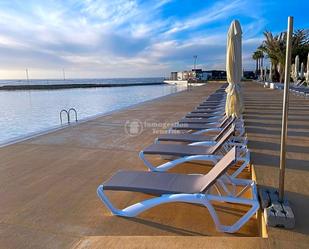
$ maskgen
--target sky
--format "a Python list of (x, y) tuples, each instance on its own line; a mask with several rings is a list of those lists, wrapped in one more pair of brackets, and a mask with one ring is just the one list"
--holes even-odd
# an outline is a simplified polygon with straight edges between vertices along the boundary
[(0, 0), (0, 79), (22, 79), (26, 78), (25, 69), (28, 68), (30, 78), (62, 78), (64, 69), (67, 78), (100, 78), (123, 77), (145, 77), (168, 76), (171, 71), (191, 70), (193, 62), (193, 56), (197, 55), (197, 66), (203, 69), (225, 69), (226, 37), (227, 31), (232, 20), (237, 19), (241, 22), (243, 33), (243, 65), (245, 70), (253, 69), (255, 64), (251, 57), (252, 53), (261, 43), (263, 39), (263, 31), (268, 30), (277, 33), (286, 30), (288, 15), (294, 16), (294, 29), (309, 28), (308, 1), (302, 0), (229, 0), (225, 1), (193, 0), (80, 0)]

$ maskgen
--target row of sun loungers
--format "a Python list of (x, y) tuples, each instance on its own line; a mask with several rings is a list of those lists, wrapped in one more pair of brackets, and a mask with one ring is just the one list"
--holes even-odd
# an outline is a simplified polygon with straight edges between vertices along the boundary
[(303, 85), (305, 82), (305, 80), (299, 80), (297, 83), (290, 85), (290, 89), (289, 87), (290, 92), (291, 92), (296, 95), (307, 97), (309, 93), (309, 87), (303, 86)]
[[(120, 171), (98, 187), (97, 194), (108, 209), (115, 215), (129, 217), (134, 217), (144, 211), (161, 204), (173, 202), (182, 202), (202, 205), (207, 208), (218, 230), (224, 232), (233, 233), (239, 230), (257, 211), (259, 207), (255, 182), (251, 180), (238, 178), (240, 173), (250, 165), (250, 154), (247, 147), (243, 120), (225, 116), (225, 102), (226, 94), (224, 90), (224, 85), (184, 117), (165, 134), (156, 138), (154, 143), (143, 149), (139, 155), (149, 171)], [(153, 198), (137, 203), (121, 210), (114, 207), (105, 194), (106, 190), (139, 192), (155, 196)], [(222, 225), (212, 202), (220, 202), (245, 205), (249, 207), (247, 212), (237, 221), (231, 225)], [(185, 162), (198, 162), (214, 166), (206, 175), (196, 174), (187, 174), (171, 173), (167, 171)], [(159, 165), (154, 165), (151, 161), (151, 156), (161, 156), (167, 161)], [(250, 190), (250, 198), (243, 196)]]
[[(296, 95), (301, 96), (308, 97), (309, 95), (309, 87), (303, 85), (307, 82), (304, 79), (302, 80), (298, 80), (297, 82), (293, 83), (290, 84), (289, 88), (290, 92)], [(260, 83), (264, 85), (264, 87), (269, 87), (273, 89), (281, 89), (281, 91), (284, 87), (284, 84), (282, 83), (266, 82), (258, 81), (258, 83)]]

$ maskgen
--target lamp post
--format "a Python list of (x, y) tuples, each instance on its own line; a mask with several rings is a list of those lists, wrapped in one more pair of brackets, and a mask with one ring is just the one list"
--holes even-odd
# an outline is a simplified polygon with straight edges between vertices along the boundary
[(195, 55), (193, 56), (194, 60), (194, 71), (196, 68), (197, 57), (199, 56)]

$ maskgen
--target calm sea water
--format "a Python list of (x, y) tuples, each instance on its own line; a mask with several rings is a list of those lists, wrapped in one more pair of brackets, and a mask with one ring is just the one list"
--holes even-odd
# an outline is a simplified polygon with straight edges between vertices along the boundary
[(59, 84), (125, 84), (123, 83), (130, 84), (137, 84), (158, 83), (162, 83), (164, 79), (165, 78), (159, 77), (155, 78), (151, 77), (153, 78), (116, 78), (108, 79), (110, 78), (102, 79), (68, 79), (64, 80), (54, 79), (30, 79), (29, 81), (25, 80), (0, 80), (0, 86), (7, 85), (45, 85), (52, 84), (50, 85)]
[(114, 87), (100, 88), (78, 89), (54, 90), (42, 90), (12, 91), (0, 91), (0, 145), (15, 139), (34, 133), (50, 129), (56, 126), (60, 125), (59, 112), (63, 109), (67, 109), (73, 107), (78, 111), (78, 119), (81, 120), (96, 115), (105, 113), (139, 103), (148, 100), (180, 91), (185, 89), (185, 87), (169, 85), (151, 85), (147, 86)]

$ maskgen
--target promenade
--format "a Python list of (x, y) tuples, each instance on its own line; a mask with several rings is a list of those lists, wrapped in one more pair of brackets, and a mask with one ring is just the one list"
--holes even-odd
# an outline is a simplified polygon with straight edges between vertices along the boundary
[[(252, 218), (237, 234), (228, 234), (217, 232), (206, 208), (198, 206), (179, 203), (167, 204), (152, 209), (135, 218), (124, 218), (112, 216), (100, 201), (96, 194), (96, 187), (119, 169), (147, 170), (138, 156), (139, 151), (154, 141), (157, 129), (145, 127), (139, 136), (129, 136), (125, 130), (125, 125), (128, 120), (137, 120), (149, 123), (173, 123), (181, 118), (222, 84), (212, 83), (205, 86), (163, 97), (86, 122), (5, 147), (0, 149), (0, 248), (164, 248), (168, 247), (199, 248), (307, 248), (309, 243), (309, 221), (308, 217), (309, 201), (309, 101), (292, 95), (289, 122), (288, 158), (286, 177), (286, 191), (296, 216), (296, 228), (292, 231), (275, 228), (267, 228), (268, 238), (262, 238), (262, 226), (260, 219)], [(251, 156), (258, 185), (278, 186), (278, 158), (281, 126), (282, 92), (263, 88), (255, 83), (245, 83), (244, 88), (246, 130), (249, 138), (249, 148), (252, 152)], [(223, 222), (228, 222), (238, 218), (245, 212), (242, 206), (216, 205)], [(121, 207), (148, 197), (142, 194), (120, 192), (111, 194), (111, 200)], [(205, 173), (211, 168), (195, 164), (186, 164), (173, 170), (173, 172)], [(242, 177), (251, 178), (251, 173), (245, 172)], [(158, 163), (163, 161), (158, 157)]]

